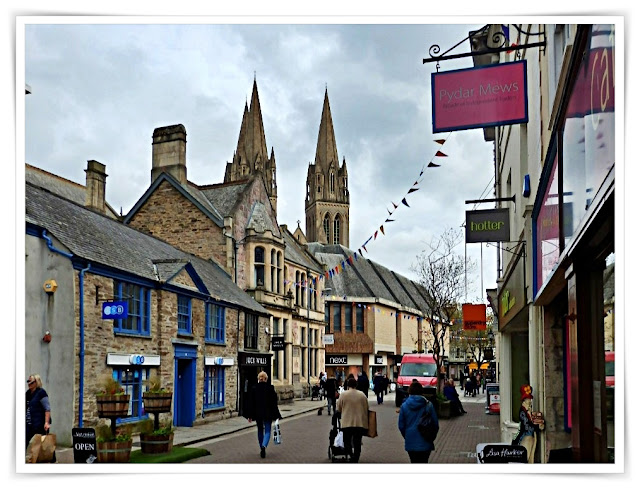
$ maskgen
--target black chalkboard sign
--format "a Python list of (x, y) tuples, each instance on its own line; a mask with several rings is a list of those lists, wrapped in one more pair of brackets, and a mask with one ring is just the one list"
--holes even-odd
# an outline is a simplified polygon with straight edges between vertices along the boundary
[(97, 446), (95, 430), (92, 428), (72, 428), (73, 449), (74, 457), (74, 463), (94, 463), (97, 459)]
[(519, 445), (497, 444), (485, 444), (477, 453), (479, 463), (527, 463), (527, 451), (525, 447)]

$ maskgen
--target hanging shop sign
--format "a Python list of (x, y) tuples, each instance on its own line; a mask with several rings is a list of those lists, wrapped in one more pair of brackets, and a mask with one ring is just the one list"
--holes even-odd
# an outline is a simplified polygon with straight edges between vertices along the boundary
[(375, 355), (374, 358), (374, 364), (377, 365), (384, 365), (384, 359), (382, 355)]
[(285, 348), (285, 337), (283, 336), (272, 336), (271, 339), (271, 347), (272, 351), (283, 351)]
[(126, 319), (128, 315), (128, 303), (125, 301), (116, 301), (114, 302), (104, 302), (102, 306), (102, 319), (113, 320)]
[(494, 209), (470, 211), (466, 211), (466, 243), (491, 242), (506, 242), (510, 240), (509, 209)]
[(433, 133), (524, 123), (528, 122), (526, 59), (508, 63), (436, 73), (432, 73), (431, 81), (432, 93), (432, 113)]
[(348, 365), (347, 355), (326, 355), (326, 359), (325, 364), (328, 365)]
[(333, 345), (334, 343), (334, 335), (332, 334), (326, 334), (322, 336), (322, 341), (324, 345)]
[(482, 304), (462, 304), (463, 324), (463, 330), (470, 330), (481, 331), (486, 330), (486, 305)]

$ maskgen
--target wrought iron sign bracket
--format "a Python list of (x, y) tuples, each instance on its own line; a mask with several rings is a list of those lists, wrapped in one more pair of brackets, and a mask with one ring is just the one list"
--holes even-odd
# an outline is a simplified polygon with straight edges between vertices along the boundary
[(543, 47), (543, 53), (547, 43), (545, 31), (539, 32), (528, 32), (524, 31), (517, 25), (511, 24), (519, 33), (528, 36), (542, 36), (543, 40), (538, 42), (528, 44), (508, 45), (508, 37), (502, 32), (498, 31), (493, 33), (491, 37), (491, 42), (497, 47), (490, 47), (486, 46), (482, 49), (470, 52), (457, 54), (448, 54), (462, 44), (478, 34), (487, 31), (488, 37), (491, 24), (487, 24), (476, 31), (471, 31), (469, 35), (440, 55), (441, 48), (436, 43), (429, 48), (429, 58), (423, 58), (423, 64), (434, 62), (438, 63), (435, 68), (439, 70), (439, 62), (452, 59), (456, 59), (474, 56), (481, 56), (487, 54), (496, 54), (507, 51), (515, 51), (518, 55), (520, 51), (528, 48)]

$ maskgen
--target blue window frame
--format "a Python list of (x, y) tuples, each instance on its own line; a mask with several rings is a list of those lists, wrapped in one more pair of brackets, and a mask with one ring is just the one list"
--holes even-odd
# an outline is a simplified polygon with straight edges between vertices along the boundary
[(206, 308), (206, 315), (205, 340), (221, 344), (225, 343), (225, 308), (219, 305), (211, 303), (207, 303)]
[(178, 332), (181, 333), (191, 334), (191, 300), (189, 297), (178, 295)]
[(113, 374), (113, 378), (120, 382), (125, 391), (130, 397), (128, 414), (126, 418), (119, 418), (119, 421), (135, 421), (149, 417), (144, 411), (143, 401), (142, 397), (146, 381), (149, 377), (149, 368), (144, 368), (127, 366), (125, 367), (114, 367)]
[(128, 305), (128, 315), (126, 319), (114, 320), (114, 332), (121, 333), (144, 335), (150, 335), (150, 290), (144, 287), (124, 282), (114, 281), (114, 292), (115, 300), (122, 301), (126, 301)]
[(224, 407), (225, 403), (225, 368), (218, 366), (207, 366), (205, 369), (204, 394), (204, 408), (211, 408)]

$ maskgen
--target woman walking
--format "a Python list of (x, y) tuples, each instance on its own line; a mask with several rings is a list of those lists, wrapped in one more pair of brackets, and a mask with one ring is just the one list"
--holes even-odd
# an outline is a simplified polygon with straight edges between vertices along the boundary
[(341, 423), (344, 436), (344, 445), (347, 452), (350, 456), (350, 462), (354, 463), (358, 463), (361, 452), (362, 437), (367, 432), (368, 426), (368, 401), (364, 394), (357, 389), (357, 380), (351, 377), (347, 382), (348, 390), (339, 396), (336, 411), (341, 414)]
[(418, 429), (418, 425), (424, 413), (426, 413), (430, 415), (436, 427), (439, 426), (437, 416), (433, 405), (422, 396), (423, 390), (420, 382), (412, 382), (408, 390), (409, 396), (401, 406), (398, 421), (398, 427), (405, 441), (405, 448), (410, 458), (411, 463), (427, 463), (431, 452), (435, 447), (433, 442), (427, 440), (423, 437)]
[(266, 449), (270, 439), (272, 422), (282, 418), (277, 405), (277, 395), (273, 386), (268, 383), (268, 374), (262, 370), (258, 375), (258, 383), (252, 387), (248, 404), (247, 417), (249, 422), (256, 420), (258, 441), (260, 449), (260, 458), (266, 458)]
[(26, 392), (26, 445), (27, 447), (31, 439), (35, 434), (39, 434), (43, 435), (47, 433), (50, 427), (51, 418), (49, 398), (46, 392), (42, 387), (42, 381), (40, 376), (36, 374), (31, 374), (27, 381), (28, 389)]

